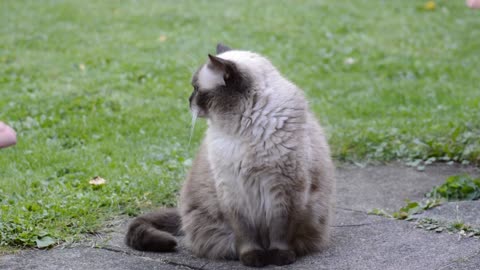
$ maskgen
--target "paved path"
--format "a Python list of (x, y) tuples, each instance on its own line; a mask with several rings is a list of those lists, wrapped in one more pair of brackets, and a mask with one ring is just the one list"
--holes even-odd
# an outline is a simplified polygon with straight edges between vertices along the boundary
[[(356, 167), (345, 167), (338, 170), (338, 205), (332, 245), (324, 252), (299, 259), (295, 264), (285, 267), (271, 267), (281, 269), (443, 269), (480, 269), (480, 239), (463, 237), (458, 234), (438, 233), (415, 227), (415, 222), (401, 221), (367, 214), (372, 208), (380, 208), (389, 211), (398, 210), (404, 203), (404, 199), (419, 200), (434, 186), (441, 184), (448, 176), (464, 172), (480, 176), (480, 170), (470, 167), (440, 165), (427, 167), (423, 172), (399, 165), (360, 168)], [(127, 222), (120, 222), (110, 233), (94, 239), (90, 242), (68, 247), (61, 247), (50, 250), (33, 250), (21, 252), (15, 255), (7, 255), (0, 258), (0, 269), (189, 269), (246, 269), (237, 261), (210, 261), (193, 257), (189, 252), (182, 248), (178, 252), (161, 254), (135, 251), (126, 247), (122, 242)], [(480, 201), (449, 203), (423, 213), (417, 217), (428, 217), (444, 222), (461, 221), (480, 228)]]

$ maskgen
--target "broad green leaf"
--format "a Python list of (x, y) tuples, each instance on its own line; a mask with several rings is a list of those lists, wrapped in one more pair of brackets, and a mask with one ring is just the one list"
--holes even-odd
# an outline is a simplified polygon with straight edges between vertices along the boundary
[(45, 237), (40, 238), (36, 240), (36, 246), (39, 248), (46, 248), (55, 244), (57, 242), (54, 239), (49, 236), (45, 236)]

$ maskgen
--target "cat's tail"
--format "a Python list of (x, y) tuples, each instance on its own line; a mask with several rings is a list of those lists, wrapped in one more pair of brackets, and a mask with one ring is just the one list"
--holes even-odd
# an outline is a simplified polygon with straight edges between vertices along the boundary
[(164, 252), (173, 251), (177, 245), (177, 242), (174, 236), (181, 234), (181, 219), (177, 209), (175, 208), (164, 208), (154, 212), (145, 214), (136, 218), (130, 223), (125, 240), (127, 245), (135, 249), (143, 251), (149, 251)]

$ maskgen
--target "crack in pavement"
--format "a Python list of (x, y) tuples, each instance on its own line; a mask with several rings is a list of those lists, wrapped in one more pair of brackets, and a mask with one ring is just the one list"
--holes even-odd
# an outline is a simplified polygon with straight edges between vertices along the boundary
[[(389, 222), (391, 219), (388, 218), (380, 221), (366, 223), (354, 224), (350, 224), (334, 225), (329, 226), (331, 227), (339, 228), (346, 227), (358, 227), (372, 225), (384, 223)], [(336, 207), (337, 209), (346, 211), (350, 212), (361, 213), (367, 215), (372, 215), (368, 213), (369, 212), (359, 210), (341, 207)], [(374, 215), (377, 216), (379, 215)]]
[(333, 225), (329, 227), (332, 227), (336, 228), (349, 227), (358, 227), (372, 225), (380, 224), (390, 222), (390, 220), (388, 219), (384, 220), (375, 222), (365, 223), (355, 224), (351, 224)]
[(333, 227), (339, 228), (344, 227), (358, 227), (363, 226), (376, 224), (380, 223), (384, 223), (382, 222), (377, 222), (373, 223), (367, 223), (357, 224), (353, 224), (337, 225), (330, 226)]
[(138, 254), (120, 249), (110, 246), (105, 246), (99, 247), (101, 246), (96, 246), (93, 248), (98, 249), (105, 250), (113, 252), (121, 253), (127, 255), (132, 256), (146, 260), (159, 262), (164, 263), (169, 265), (185, 267), (190, 269), (197, 270), (208, 270), (204, 268), (204, 267), (210, 263), (208, 262), (206, 263), (199, 268), (199, 267), (192, 266), (187, 264), (179, 263), (163, 259), (157, 259), (145, 256), (138, 255)]
[(352, 212), (356, 212), (366, 214), (368, 215), (368, 212), (359, 210), (351, 209), (350, 208), (338, 207), (337, 205), (336, 209), (339, 209)]

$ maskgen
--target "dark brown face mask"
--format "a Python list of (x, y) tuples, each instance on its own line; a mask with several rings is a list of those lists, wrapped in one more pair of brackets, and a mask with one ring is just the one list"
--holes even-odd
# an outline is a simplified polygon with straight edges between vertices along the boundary
[[(192, 80), (193, 91), (189, 98), (190, 110), (199, 117), (208, 117), (208, 113), (212, 111), (219, 113), (229, 113), (236, 108), (238, 103), (242, 100), (239, 99), (247, 98), (248, 90), (251, 84), (250, 81), (246, 75), (242, 73), (232, 61), (208, 54), (209, 60), (206, 64), (200, 67), (193, 75)], [(212, 89), (202, 89), (199, 80), (199, 75), (202, 69), (208, 69), (208, 71), (216, 74), (218, 78), (222, 78), (224, 83), (216, 86)], [(230, 48), (221, 44), (217, 44), (217, 55), (231, 50)]]

